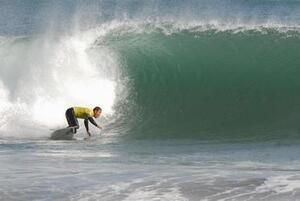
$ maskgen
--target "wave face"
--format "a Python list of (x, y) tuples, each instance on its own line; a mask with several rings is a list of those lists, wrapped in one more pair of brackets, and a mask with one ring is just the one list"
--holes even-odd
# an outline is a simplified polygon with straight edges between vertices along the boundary
[(145, 1), (126, 0), (122, 1), (110, 0), (75, 1), (64, 0), (59, 2), (49, 1), (7, 1), (0, 5), (0, 116), (0, 138), (10, 136), (32, 138), (32, 134), (48, 136), (51, 129), (65, 125), (64, 112), (66, 108), (75, 105), (102, 106), (105, 112), (104, 124), (107, 133), (125, 138), (199, 138), (203, 139), (282, 138), (288, 136), (292, 139), (297, 138), (300, 109), (299, 101), (300, 32), (300, 2), (292, 0), (288, 1), (267, 0), (261, 1), (210, 0), (168, 1), (163, 0)]
[(208, 30), (202, 31), (194, 28), (166, 34), (160, 28), (147, 33), (129, 33), (125, 34), (115, 33), (106, 38), (106, 44), (118, 52), (123, 64), (123, 69), (128, 78), (129, 97), (127, 103), (120, 102), (119, 106), (123, 111), (124, 115), (117, 120), (136, 137), (197, 137), (205, 139), (242, 136), (247, 137), (260, 137), (260, 135), (275, 135), (279, 131), (285, 133), (299, 130), (300, 108), (300, 68), (300, 38), (298, 32), (289, 32), (281, 33), (273, 29), (236, 31), (232, 30), (224, 31)]

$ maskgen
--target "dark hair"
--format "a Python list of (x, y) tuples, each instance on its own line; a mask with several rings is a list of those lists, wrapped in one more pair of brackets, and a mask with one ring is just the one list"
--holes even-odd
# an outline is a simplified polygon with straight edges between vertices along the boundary
[(93, 109), (94, 113), (96, 111), (100, 111), (98, 110), (102, 111), (103, 110), (99, 107), (97, 106)]

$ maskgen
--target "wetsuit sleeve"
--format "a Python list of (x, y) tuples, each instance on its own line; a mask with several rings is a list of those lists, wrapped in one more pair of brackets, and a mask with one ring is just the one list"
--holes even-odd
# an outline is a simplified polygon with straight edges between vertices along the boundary
[(95, 120), (91, 117), (86, 118), (95, 126), (97, 127), (99, 125), (94, 121)]
[(88, 121), (87, 117), (85, 120), (84, 118), (84, 124), (87, 132), (88, 131), (89, 131)]

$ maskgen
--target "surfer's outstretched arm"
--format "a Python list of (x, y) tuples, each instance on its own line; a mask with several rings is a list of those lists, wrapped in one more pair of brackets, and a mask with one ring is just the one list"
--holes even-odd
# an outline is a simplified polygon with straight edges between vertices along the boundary
[(92, 117), (88, 117), (87, 120), (89, 120), (94, 126), (98, 127), (98, 125)]
[(88, 122), (89, 124), (88, 120), (89, 121), (95, 126), (102, 129), (102, 127), (98, 125), (92, 117), (87, 117), (89, 118), (85, 118), (84, 123), (86, 130), (89, 136), (91, 136), (90, 132), (89, 131), (89, 127)]

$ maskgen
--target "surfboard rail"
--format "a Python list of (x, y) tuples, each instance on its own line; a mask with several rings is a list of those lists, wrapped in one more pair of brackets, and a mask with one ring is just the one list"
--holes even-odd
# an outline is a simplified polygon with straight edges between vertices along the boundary
[(74, 135), (71, 128), (64, 128), (56, 130), (55, 131), (51, 133), (51, 135), (50, 139), (55, 140), (71, 140), (75, 139), (73, 137)]

